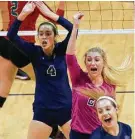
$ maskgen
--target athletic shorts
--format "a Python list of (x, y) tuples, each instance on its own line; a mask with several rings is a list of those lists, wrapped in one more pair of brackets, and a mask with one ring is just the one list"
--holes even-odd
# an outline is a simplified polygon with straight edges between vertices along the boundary
[(34, 106), (33, 110), (34, 114), (33, 116), (33, 120), (39, 121), (44, 123), (52, 127), (57, 125), (61, 126), (63, 125), (71, 119), (71, 109), (66, 108), (68, 109), (51, 110), (47, 110), (43, 108), (35, 108)]
[(11, 62), (19, 68), (21, 68), (29, 64), (30, 62), (30, 61), (27, 55), (17, 47), (18, 46), (14, 44), (10, 41), (3, 37), (0, 37), (0, 56), (1, 56), (7, 59), (13, 61)]
[(90, 134), (81, 133), (71, 129), (70, 134), (70, 139), (90, 139)]

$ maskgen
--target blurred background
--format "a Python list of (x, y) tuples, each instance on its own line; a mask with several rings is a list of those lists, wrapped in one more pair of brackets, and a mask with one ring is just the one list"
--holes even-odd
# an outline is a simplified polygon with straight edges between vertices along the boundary
[[(128, 124), (131, 125), (133, 132), (133, 139), (134, 139), (134, 78), (134, 35), (133, 31), (134, 27), (134, 3), (131, 1), (96, 1), (65, 1), (65, 12), (64, 17), (72, 22), (72, 15), (78, 11), (83, 11), (84, 15), (80, 25), (80, 32), (77, 41), (77, 48), (76, 55), (81, 66), (85, 71), (84, 60), (84, 53), (90, 48), (97, 45), (103, 48), (107, 55), (109, 64), (115, 67), (119, 67), (124, 60), (127, 56), (131, 56), (132, 60), (130, 65), (130, 69), (126, 72), (120, 77), (117, 77), (123, 80), (127, 79), (128, 83), (126, 87), (117, 87), (117, 101), (120, 107), (119, 116), (119, 120)], [(0, 111), (0, 139), (26, 139), (28, 127), (32, 117), (32, 106), (34, 94), (35, 82), (35, 78), (31, 64), (30, 64), (22, 69), (31, 76), (31, 80), (27, 81), (23, 81), (15, 79), (8, 98), (4, 106)], [(58, 6), (59, 1), (46, 1), (46, 4), (55, 12)], [(3, 11), (0, 8), (0, 30), (3, 29), (3, 24), (5, 25), (8, 21), (5, 15), (4, 22), (2, 18)], [(40, 14), (36, 22), (36, 29), (39, 24), (45, 20)], [(59, 34), (58, 41), (64, 40), (65, 34)], [(58, 30), (63, 32), (64, 28), (58, 25)], [(7, 11), (5, 6), (4, 15)], [(38, 43), (37, 38), (35, 36), (36, 43)], [(34, 33), (31, 34), (34, 35)]]

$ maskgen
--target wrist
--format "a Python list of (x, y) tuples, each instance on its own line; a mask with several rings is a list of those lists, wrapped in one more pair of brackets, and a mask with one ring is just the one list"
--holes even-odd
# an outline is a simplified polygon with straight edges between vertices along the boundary
[(79, 23), (74, 23), (73, 26), (73, 28), (78, 29), (79, 27)]
[(24, 21), (27, 16), (29, 15), (25, 13), (20, 13), (17, 18), (18, 20), (23, 21)]

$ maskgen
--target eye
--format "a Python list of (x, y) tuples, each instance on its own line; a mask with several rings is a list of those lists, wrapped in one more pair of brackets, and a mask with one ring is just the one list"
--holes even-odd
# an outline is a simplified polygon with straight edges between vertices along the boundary
[(93, 60), (91, 58), (87, 58), (87, 61), (90, 62)]
[(46, 35), (47, 36), (51, 36), (53, 34), (50, 32), (46, 32), (45, 36)]
[(101, 60), (98, 58), (95, 59), (96, 63), (97, 62)]
[(98, 113), (101, 114), (104, 112), (102, 110), (98, 110)]
[(39, 33), (39, 36), (43, 36), (43, 33)]
[(109, 111), (112, 109), (109, 107), (107, 107), (106, 110)]

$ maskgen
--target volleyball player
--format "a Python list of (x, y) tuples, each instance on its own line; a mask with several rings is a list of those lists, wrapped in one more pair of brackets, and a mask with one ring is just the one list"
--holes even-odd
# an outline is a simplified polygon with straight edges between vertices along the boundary
[[(7, 38), (0, 36), (0, 79), (0, 107), (2, 107), (8, 95), (15, 76), (17, 71), (17, 68), (21, 68), (29, 64), (30, 62), (29, 57), (25, 53), (18, 49), (15, 43), (11, 43)], [(27, 2), (28, 1), (2, 1), (4, 2), (0, 2), (0, 7), (3, 19), (3, 29), (1, 29), (6, 31), (9, 27), (10, 27), (12, 23), (16, 18), (17, 16), (21, 11), (24, 6)], [(34, 12), (23, 22), (21, 28), (19, 29), (23, 31), (30, 30), (35, 30), (35, 27), (36, 21), (39, 15), (39, 10), (36, 8)], [(65, 15), (64, 14), (64, 2), (61, 1), (57, 11), (55, 12), (61, 16)], [(22, 36), (22, 38), (26, 41), (30, 41), (31, 43), (35, 43), (35, 37), (33, 36)], [(23, 77), (18, 75), (17, 78), (25, 79), (29, 79), (29, 75), (28, 77), (24, 72), (19, 70), (19, 73), (17, 74), (21, 74), (20, 73), (24, 75)], [(51, 19), (47, 17), (48, 20), (52, 20)], [(21, 58), (21, 62), (20, 60)]]
[[(15, 77), (19, 79), (25, 80), (29, 80), (30, 78), (25, 72), (20, 69), (18, 71), (17, 68), (21, 68), (29, 64), (31, 62), (30, 61), (27, 55), (23, 52), (19, 50), (15, 44), (16, 43), (12, 43), (9, 41), (4, 37), (0, 37), (0, 81), (0, 107), (2, 107), (10, 91), (14, 78)], [(24, 6), (27, 2), (28, 1), (2, 1), (4, 2), (0, 2), (0, 7), (2, 15), (1, 16), (3, 20), (3, 26), (2, 30), (6, 31), (11, 25), (21, 11)], [(25, 31), (35, 31), (35, 27), (36, 21), (40, 13), (38, 9), (36, 8), (34, 12), (23, 22), (20, 29), (18, 30)], [(57, 14), (61, 16), (64, 16), (64, 3), (65, 2), (61, 1), (58, 6), (56, 13)], [(23, 39), (32, 43), (35, 43), (35, 36), (22, 36)], [(56, 125), (55, 127), (54, 125), (53, 134), (53, 136), (57, 135), (57, 133), (58, 131), (60, 135), (61, 133)], [(55, 23), (54, 21), (44, 15), (42, 16)], [(49, 7), (48, 8), (52, 11)], [(21, 62), (20, 60), (21, 58)], [(16, 73), (17, 71), (17, 75)]]
[[(3, 29), (1, 30), (7, 30), (12, 23), (16, 17), (20, 12), (24, 6), (27, 2), (28, 1), (12, 1), (4, 2), (6, 1), (2, 2), (1, 3), (2, 12), (3, 22)], [(22, 52), (17, 52), (20, 50), (13, 48), (16, 50), (11, 49), (13, 50), (10, 52), (12, 54), (7, 54), (7, 50), (6, 52), (3, 50), (5, 46), (1, 47), (1, 52), (2, 50), (3, 57), (10, 58), (11, 61), (18, 67), (23, 67), (29, 64), (29, 60), (27, 56), (26, 55), (21, 53)], [(39, 13), (38, 9), (35, 9), (34, 14), (34, 16), (31, 14), (29, 19), (28, 17), (22, 25), (20, 29), (20, 30), (24, 31), (29, 30), (35, 30), (35, 27), (36, 21), (39, 15)], [(59, 16), (64, 16), (64, 2), (60, 2), (59, 7), (56, 12), (56, 14), (61, 15)], [(30, 79), (29, 76), (20, 70), (18, 70), (18, 76), (16, 76), (17, 78), (24, 79)], [(27, 41), (35, 42), (35, 40), (34, 36), (22, 36), (23, 39)], [(22, 62), (21, 63), (17, 61), (18, 59), (22, 58), (22, 56), (24, 57)], [(5, 40), (2, 37), (1, 42)], [(19, 76), (20, 73), (21, 75), (22, 73), (23, 77)], [(30, 17), (32, 22), (29, 21)], [(8, 43), (6, 48), (8, 49)], [(6, 11), (9, 11), (9, 14), (7, 14), (8, 12)], [(29, 26), (26, 25), (29, 23)], [(48, 20), (50, 19), (46, 17)], [(13, 56), (16, 55), (16, 57)], [(49, 7), (48, 8), (51, 10)], [(7, 8), (8, 6), (8, 10)], [(9, 25), (8, 23), (9, 21)], [(6, 54), (3, 54), (4, 53)]]
[(76, 45), (76, 37), (80, 22), (80, 20), (83, 15), (81, 12), (74, 16), (74, 23), (72, 32), (68, 45), (66, 55), (66, 60), (72, 84), (72, 117), (71, 126), (70, 139), (89, 139), (93, 131), (100, 126), (101, 123), (97, 115), (95, 104), (96, 104), (96, 100), (101, 96), (105, 96), (103, 95), (110, 96), (114, 98), (115, 98), (116, 95), (115, 90), (116, 86), (120, 86), (125, 85), (122, 81), (118, 79), (115, 75), (121, 74), (122, 72), (127, 70), (127, 65), (131, 64), (130, 63), (130, 60), (124, 59), (126, 60), (128, 64), (120, 68), (115, 68), (112, 66), (108, 64), (106, 54), (100, 47), (95, 47), (91, 48), (85, 53), (85, 57), (84, 62), (86, 67), (86, 71), (84, 72), (81, 68), (78, 63), (75, 55)]
[(106, 58), (104, 51), (100, 48), (95, 47), (88, 50), (85, 54), (85, 61), (84, 61), (86, 66), (87, 72), (83, 71), (78, 64), (75, 54), (76, 37), (79, 26), (80, 20), (83, 15), (81, 12), (79, 13), (73, 17), (74, 23), (72, 32), (68, 45), (66, 55), (66, 59), (72, 84), (72, 100), (73, 98), (72, 105), (72, 117), (71, 126), (70, 139), (89, 139), (89, 138), (91, 134), (96, 128), (100, 126), (100, 122), (97, 115), (95, 105), (96, 99), (101, 95), (107, 95), (115, 97), (115, 86), (104, 77), (107, 77), (105, 72), (104, 71), (104, 67), (105, 69), (107, 65)]
[(107, 96), (103, 96), (98, 99), (96, 103), (96, 107), (98, 115), (98, 117), (102, 125), (99, 127), (94, 131), (89, 139), (131, 139), (132, 137), (131, 138), (132, 131), (130, 126), (124, 123), (120, 122), (118, 122), (118, 106), (116, 102), (113, 98)]
[[(44, 3), (40, 1), (41, 2), (29, 2), (27, 3), (9, 30), (8, 35), (11, 41), (15, 42), (20, 49), (28, 55), (31, 62), (33, 66), (36, 78), (35, 101), (34, 99), (33, 108), (34, 114), (33, 119), (30, 125), (28, 133), (28, 139), (48, 139), (49, 136), (52, 130), (53, 125), (57, 125), (61, 126), (61, 128), (67, 139), (69, 138), (70, 125), (71, 113), (72, 97), (67, 74), (67, 68), (65, 59), (65, 55), (68, 42), (72, 29), (72, 24), (64, 18), (57, 15), (50, 11)], [(42, 14), (47, 16), (64, 27), (69, 32), (66, 37), (62, 42), (56, 42), (56, 37), (58, 33), (56, 26), (50, 22), (45, 22), (40, 24), (38, 28), (38, 37), (40, 45), (38, 47), (32, 43), (27, 42), (18, 36), (17, 33), (21, 24), (29, 14), (33, 12), (35, 7), (34, 3), (35, 3), (38, 8)]]

